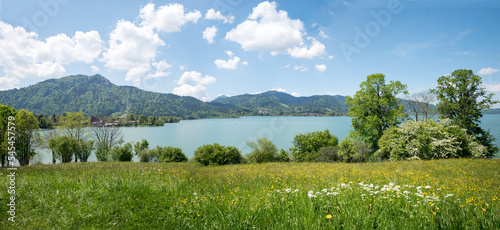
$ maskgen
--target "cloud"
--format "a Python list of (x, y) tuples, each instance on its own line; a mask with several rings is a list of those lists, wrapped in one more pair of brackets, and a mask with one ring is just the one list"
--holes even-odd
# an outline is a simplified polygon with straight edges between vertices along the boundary
[(203, 78), (201, 73), (194, 71), (184, 72), (180, 78), (176, 83), (181, 86), (174, 88), (173, 93), (182, 96), (191, 96), (199, 99), (203, 101), (209, 101), (210, 99), (207, 94), (205, 85), (213, 84), (217, 81), (214, 77), (206, 75)]
[[(268, 91), (275, 91), (280, 92), (287, 93), (295, 97), (300, 97), (300, 94), (296, 92), (288, 93), (287, 90), (280, 87), (276, 88), (274, 88)], [(258, 92), (257, 94), (259, 94)]]
[(246, 20), (227, 33), (225, 39), (239, 43), (244, 51), (268, 51), (272, 56), (282, 53), (286, 53), (295, 58), (311, 58), (326, 54), (325, 46), (313, 38), (309, 37), (307, 39), (313, 42), (309, 49), (303, 42), (303, 36), (306, 35), (303, 22), (298, 19), (294, 20), (288, 17), (288, 12), (281, 10), (277, 11), (277, 2), (264, 1), (256, 6)]
[(311, 37), (308, 37), (308, 40), (312, 40), (312, 44), (308, 49), (306, 46), (296, 47), (289, 49), (288, 50), (288, 54), (293, 57), (298, 58), (305, 58), (312, 59), (313, 57), (320, 56), (326, 54), (325, 47), (325, 46), (315, 39)]
[(44, 41), (38, 39), (38, 34), (33, 32), (28, 32), (22, 27), (14, 27), (7, 23), (0, 21), (0, 65), (6, 75), (2, 78), (3, 88), (8, 87), (12, 88), (14, 84), (18, 83), (20, 78), (50, 78), (63, 76), (66, 71), (63, 65), (78, 62), (91, 63), (97, 58), (104, 48), (103, 43), (97, 31), (82, 32), (78, 31), (71, 37), (65, 34), (60, 34), (46, 38)]
[(477, 73), (477, 74), (482, 75), (487, 75), (495, 73), (500, 71), (500, 69), (487, 68), (484, 68), (480, 69)]
[(286, 92), (286, 90), (280, 87), (276, 88), (271, 89), (271, 91), (284, 92)]
[(177, 84), (181, 85), (184, 84), (190, 84), (207, 85), (215, 83), (216, 79), (215, 78), (211, 76), (205, 75), (205, 77), (202, 77), (202, 74), (198, 72), (194, 71), (186, 71), (188, 72), (184, 72), (183, 74), (177, 82)]
[(500, 84), (496, 84), (496, 85), (491, 84), (489, 85), (485, 85), (486, 91), (492, 92), (495, 93), (500, 92)]
[(243, 22), (226, 34), (225, 39), (239, 43), (245, 51), (253, 50), (260, 51), (269, 51), (275, 53), (285, 52), (285, 51), (298, 45), (303, 41), (302, 36), (304, 29), (302, 21), (298, 20), (293, 20), (289, 18), (287, 12), (282, 10), (278, 11), (276, 10), (277, 6), (276, 2), (271, 2), (267, 1), (261, 3), (253, 9), (253, 11), (248, 17), (248, 19)]
[[(218, 59), (214, 61), (214, 62), (217, 67), (217, 68), (226, 69), (237, 69), (240, 61), (240, 58), (235, 56), (234, 55), (231, 51), (226, 51), (226, 53), (229, 57), (229, 60), (225, 61), (225, 60)], [(248, 62), (245, 61), (240, 64), (242, 65), (248, 65)]]
[(290, 67), (290, 65), (288, 64), (284, 66), (280, 66), (280, 68), (285, 69)]
[(203, 101), (208, 101), (210, 100), (207, 95), (206, 92), (206, 87), (202, 85), (189, 85), (185, 84), (173, 89), (173, 94), (175, 94), (181, 96), (189, 96), (194, 97)]
[(207, 27), (203, 32), (203, 38), (207, 40), (209, 44), (213, 44), (214, 42), (214, 36), (215, 38), (217, 31), (217, 27), (215, 26), (211, 26), (213, 27)]
[(136, 86), (140, 86), (142, 78), (146, 76), (150, 69), (150, 63), (155, 59), (157, 47), (166, 45), (150, 27), (138, 27), (131, 22), (122, 20), (117, 23), (116, 28), (110, 33), (109, 48), (103, 55), (102, 61), (104, 62), (106, 66), (113, 69), (127, 71), (126, 77), (125, 81), (132, 81)]
[[(125, 80), (133, 82), (135, 86), (140, 86), (143, 79), (149, 79), (159, 77), (164, 77), (170, 75), (165, 70), (172, 66), (163, 61), (155, 62), (158, 47), (165, 45), (164, 41), (159, 38), (158, 32), (176, 32), (180, 31), (182, 26), (190, 22), (196, 23), (198, 19), (202, 16), (200, 12), (196, 10), (187, 13), (184, 6), (180, 4), (169, 4), (155, 8), (155, 4), (149, 3), (140, 10), (140, 21), (139, 26), (132, 22), (123, 20), (118, 21), (115, 28), (110, 34), (109, 47), (103, 54), (101, 61), (105, 63), (105, 66), (117, 70), (127, 71)], [(156, 71), (152, 72), (153, 66)]]
[(299, 71), (304, 72), (308, 70), (308, 68), (303, 65), (297, 66), (299, 65), (295, 65), (293, 68), (296, 70), (301, 70)]
[(213, 9), (209, 9), (205, 15), (205, 18), (203, 19), (212, 20), (221, 20), (225, 21), (223, 22), (224, 24), (228, 23), (232, 24), (235, 18), (235, 17), (231, 15), (225, 16), (222, 15), (220, 11), (216, 11)]
[(19, 83), (19, 79), (12, 77), (0, 77), (0, 90), (6, 90), (10, 89), (15, 88), (15, 85)]
[(323, 38), (328, 38), (329, 36), (325, 34), (323, 30), (322, 29), (318, 29), (319, 31), (319, 35)]
[(145, 26), (153, 28), (159, 31), (168, 32), (176, 32), (180, 31), (182, 26), (187, 23), (190, 22), (196, 23), (198, 19), (203, 15), (197, 10), (185, 13), (184, 5), (178, 4), (170, 4), (158, 7), (158, 10), (155, 10), (155, 4), (149, 3), (140, 10), (140, 18), (144, 20), (141, 22), (141, 26)]
[(146, 78), (147, 79), (149, 79), (161, 77), (165, 77), (171, 74), (170, 73), (165, 71), (173, 66), (169, 65), (166, 61), (162, 60), (163, 61), (151, 63), (155, 67), (156, 71), (155, 73), (149, 73)]
[(318, 71), (323, 72), (327, 69), (327, 66), (325, 64), (321, 64), (319, 65), (315, 65), (315, 67)]
[(95, 73), (100, 71), (100, 68), (96, 66), (92, 65), (91, 68), (92, 72)]

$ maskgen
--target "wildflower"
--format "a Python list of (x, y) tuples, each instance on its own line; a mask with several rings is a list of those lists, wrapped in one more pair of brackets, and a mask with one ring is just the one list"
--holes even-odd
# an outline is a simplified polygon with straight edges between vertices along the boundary
[(193, 196), (197, 196), (197, 195), (196, 191), (194, 194), (193, 192)]
[(329, 214), (327, 215), (326, 216), (327, 219), (331, 219), (333, 216)]
[(423, 188), (428, 189), (432, 188), (430, 187), (432, 186), (426, 186)]

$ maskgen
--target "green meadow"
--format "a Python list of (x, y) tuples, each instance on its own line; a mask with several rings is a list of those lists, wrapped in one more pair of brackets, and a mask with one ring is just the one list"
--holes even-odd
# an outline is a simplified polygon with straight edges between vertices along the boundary
[(500, 229), (500, 160), (449, 159), (451, 160), (387, 162), (351, 164), (341, 163), (280, 163), (252, 164), (204, 167), (194, 163), (133, 163), (103, 162), (71, 163), (51, 165), (35, 165), (18, 168), (16, 180), (15, 224), (8, 220), (7, 205), (10, 201), (8, 171), (1, 168), (0, 181), (1, 186), (0, 195), (0, 222), (3, 229), (333, 229)]

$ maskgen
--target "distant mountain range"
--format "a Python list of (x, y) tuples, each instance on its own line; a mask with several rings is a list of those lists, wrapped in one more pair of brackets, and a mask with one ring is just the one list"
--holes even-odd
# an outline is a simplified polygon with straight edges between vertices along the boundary
[(275, 112), (286, 111), (299, 111), (311, 113), (333, 112), (344, 113), (348, 111), (348, 108), (345, 104), (345, 100), (344, 96), (337, 95), (335, 96), (326, 95), (303, 97), (296, 97), (283, 92), (273, 91), (269, 91), (259, 94), (247, 94), (229, 97), (223, 96), (217, 98), (210, 103), (213, 104), (217, 103), (242, 108), (255, 108), (261, 110), (267, 110)]
[(88, 76), (84, 75), (63, 77), (58, 79), (51, 79), (23, 88), (0, 91), (0, 103), (9, 105), (17, 109), (26, 109), (36, 114), (49, 115), (80, 111), (89, 116), (106, 116), (133, 113), (138, 115), (143, 114), (147, 116), (176, 116), (180, 117), (191, 116), (202, 118), (213, 117), (222, 117), (246, 115), (255, 115), (261, 113), (268, 113), (278, 115), (294, 115), (331, 112), (346, 113), (348, 108), (345, 104), (343, 96), (324, 96), (296, 97), (282, 92), (270, 91), (254, 95), (248, 94), (229, 97), (222, 96), (210, 102), (204, 102), (192, 97), (175, 95), (168, 93), (159, 93), (142, 90), (136, 87), (128, 86), (117, 86), (101, 75)]
[[(283, 92), (271, 91), (258, 94), (248, 94), (233, 96), (221, 96), (210, 102), (203, 102), (193, 97), (147, 91), (131, 86), (117, 86), (101, 75), (88, 76), (84, 75), (77, 75), (64, 77), (59, 79), (51, 79), (23, 88), (0, 91), (0, 103), (9, 105), (17, 109), (26, 109), (37, 115), (63, 114), (65, 112), (82, 112), (88, 116), (117, 116), (132, 113), (138, 115), (143, 114), (147, 116), (173, 116), (187, 118), (234, 117), (245, 115), (347, 115), (349, 107), (345, 105), (345, 96), (318, 95), (306, 97), (296, 97)], [(500, 110), (489, 110), (484, 113), (500, 113)], [(402, 100), (404, 106), (408, 101)]]

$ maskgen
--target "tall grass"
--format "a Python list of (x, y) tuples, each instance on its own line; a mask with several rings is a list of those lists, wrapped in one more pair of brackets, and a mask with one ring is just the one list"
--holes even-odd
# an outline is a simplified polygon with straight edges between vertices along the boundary
[(7, 219), (6, 207), (8, 199), (6, 170), (1, 169), (0, 184), (1, 228), (26, 229), (149, 229), (153, 228), (170, 229), (327, 229), (335, 228), (388, 229), (496, 229), (500, 228), (500, 160), (481, 160), (456, 159), (452, 160), (350, 164), (294, 163), (278, 163), (205, 167), (190, 163), (76, 163), (22, 167), (18, 171), (17, 182), (16, 223), (12, 224)]

